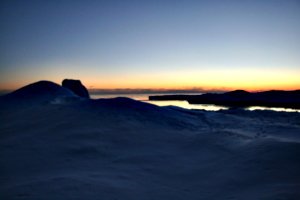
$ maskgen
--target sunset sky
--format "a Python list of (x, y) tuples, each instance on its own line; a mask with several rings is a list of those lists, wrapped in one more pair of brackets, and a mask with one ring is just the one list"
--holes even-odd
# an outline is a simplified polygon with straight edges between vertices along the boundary
[(8, 89), (13, 90), (40, 80), (49, 80), (60, 84), (64, 78), (80, 79), (88, 89), (111, 89), (120, 88), (143, 89), (216, 89), (223, 90), (234, 89), (257, 90), (282, 89), (287, 90), (300, 89), (300, 0), (148, 0), (64, 0), (60, 1), (32, 0), (1, 0), (0, 5), (1, 44), (0, 49), (0, 90)]

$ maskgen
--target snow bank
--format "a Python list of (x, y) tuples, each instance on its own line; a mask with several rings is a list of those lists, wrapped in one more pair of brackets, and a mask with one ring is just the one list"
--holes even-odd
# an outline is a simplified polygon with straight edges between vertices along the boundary
[(72, 91), (55, 83), (48, 81), (40, 81), (28, 85), (21, 88), (13, 92), (0, 97), (0, 103), (4, 108), (12, 106), (20, 108), (19, 106), (23, 107), (27, 107), (30, 105), (36, 105), (52, 103), (56, 104), (59, 103), (67, 103), (83, 99), (72, 92)]
[[(52, 103), (55, 99), (63, 97), (78, 98), (69, 90), (48, 82), (42, 82), (46, 86), (40, 92), (39, 87), (31, 87), (0, 98), (0, 128), (1, 132), (0, 148), (0, 199), (164, 199), (298, 199), (300, 195), (300, 136), (300, 113), (292, 113), (265, 111), (230, 110), (217, 112), (188, 110), (172, 106), (160, 107), (126, 98), (89, 100), (85, 99)], [(24, 103), (13, 106), (20, 101)]]

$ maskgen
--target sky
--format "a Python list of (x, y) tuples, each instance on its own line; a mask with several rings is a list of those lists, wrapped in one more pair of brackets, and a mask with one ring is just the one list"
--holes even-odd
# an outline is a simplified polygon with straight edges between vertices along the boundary
[(1, 0), (0, 5), (0, 23), (1, 27), (0, 38), (0, 90), (14, 90), (31, 83), (41, 80), (48, 80), (60, 84), (64, 78), (79, 79), (89, 89), (141, 89), (220, 90), (243, 89), (250, 91), (275, 89), (292, 90), (300, 88), (300, 0), (294, 0), (173, 0), (153, 0), (149, 1), (137, 0), (57, 0), (50, 1), (42, 0)]

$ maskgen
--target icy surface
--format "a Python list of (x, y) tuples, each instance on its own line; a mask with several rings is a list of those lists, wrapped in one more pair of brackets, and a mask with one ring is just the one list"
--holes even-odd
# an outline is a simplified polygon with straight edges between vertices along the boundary
[(0, 199), (144, 199), (242, 199), (247, 200), (300, 199), (300, 114), (283, 112), (231, 110), (217, 111), (193, 111), (172, 106), (162, 107), (125, 98), (90, 100), (80, 99), (70, 91), (51, 85), (51, 91), (43, 86), (42, 93), (31, 88), (22, 91), (23, 97), (20, 93), (0, 98)]

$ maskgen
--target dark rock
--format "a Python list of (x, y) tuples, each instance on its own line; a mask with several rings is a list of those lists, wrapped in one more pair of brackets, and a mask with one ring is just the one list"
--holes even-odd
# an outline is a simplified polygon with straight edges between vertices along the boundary
[(62, 86), (67, 88), (71, 90), (72, 92), (81, 97), (87, 98), (91, 98), (89, 96), (89, 94), (86, 88), (82, 85), (80, 80), (64, 79), (62, 82)]

